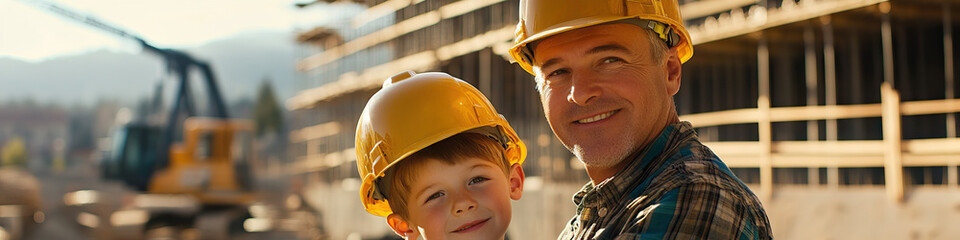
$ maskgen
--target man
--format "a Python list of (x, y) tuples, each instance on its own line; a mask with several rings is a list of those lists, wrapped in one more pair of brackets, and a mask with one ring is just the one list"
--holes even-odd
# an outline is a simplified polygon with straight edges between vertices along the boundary
[(578, 211), (558, 239), (770, 239), (772, 234), (768, 219), (757, 197), (705, 146), (701, 144), (689, 123), (679, 121), (672, 97), (678, 92), (681, 80), (681, 64), (692, 56), (692, 47), (688, 34), (682, 24), (676, 0), (521, 0), (516, 45), (509, 51), (519, 65), (535, 76), (545, 114), (552, 129), (564, 145), (582, 161), (591, 180), (573, 197)]

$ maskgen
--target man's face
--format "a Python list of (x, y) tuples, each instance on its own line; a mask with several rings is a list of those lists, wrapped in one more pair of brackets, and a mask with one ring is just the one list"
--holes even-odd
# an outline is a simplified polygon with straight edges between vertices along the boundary
[(596, 181), (598, 176), (602, 179), (613, 175), (625, 163), (624, 158), (656, 137), (665, 126), (676, 120), (671, 97), (679, 90), (680, 64), (674, 49), (668, 50), (663, 59), (651, 59), (651, 46), (644, 29), (634, 25), (618, 23), (599, 25), (562, 33), (540, 41), (534, 48), (534, 69), (538, 78), (542, 104), (550, 126), (564, 145), (583, 161), (592, 179)]
[(522, 177), (518, 176), (519, 165), (514, 166), (507, 177), (501, 168), (488, 160), (476, 158), (470, 158), (452, 165), (439, 160), (427, 159), (423, 167), (418, 169), (416, 179), (410, 186), (411, 194), (407, 197), (409, 217), (408, 223), (426, 239), (502, 239), (511, 220), (511, 199), (519, 200), (522, 184), (518, 186), (516, 181), (522, 181)]

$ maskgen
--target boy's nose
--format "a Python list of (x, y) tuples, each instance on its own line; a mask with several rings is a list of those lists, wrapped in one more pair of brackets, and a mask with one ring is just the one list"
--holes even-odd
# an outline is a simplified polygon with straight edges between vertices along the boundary
[(473, 210), (478, 207), (477, 206), (477, 202), (471, 197), (466, 194), (462, 194), (459, 198), (457, 202), (455, 203), (454, 208), (454, 213), (458, 215)]

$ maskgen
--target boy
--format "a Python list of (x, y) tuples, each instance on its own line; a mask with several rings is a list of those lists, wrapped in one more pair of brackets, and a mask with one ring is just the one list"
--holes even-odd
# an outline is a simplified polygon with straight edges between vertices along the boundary
[(359, 120), (356, 138), (357, 164), (362, 179), (360, 193), (364, 208), (372, 214), (386, 217), (388, 225), (399, 235), (407, 239), (417, 239), (420, 235), (425, 239), (503, 239), (511, 218), (510, 199), (520, 200), (524, 177), (521, 166), (526, 153), (525, 146), (503, 117), (498, 114), (490, 103), (478, 90), (467, 83), (443, 73), (415, 73), (407, 71), (398, 74), (385, 81), (382, 89), (369, 100)]

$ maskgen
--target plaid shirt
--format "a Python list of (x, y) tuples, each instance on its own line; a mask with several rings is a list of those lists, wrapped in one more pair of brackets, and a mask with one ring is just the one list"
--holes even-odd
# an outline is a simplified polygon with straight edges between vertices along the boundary
[(638, 153), (631, 156), (632, 162), (614, 176), (596, 185), (588, 182), (572, 199), (578, 207), (577, 215), (570, 220), (558, 239), (564, 240), (569, 239), (771, 239), (772, 235), (768, 218), (759, 200), (726, 166), (710, 149), (700, 143), (694, 130), (687, 121), (667, 126), (655, 140)]

